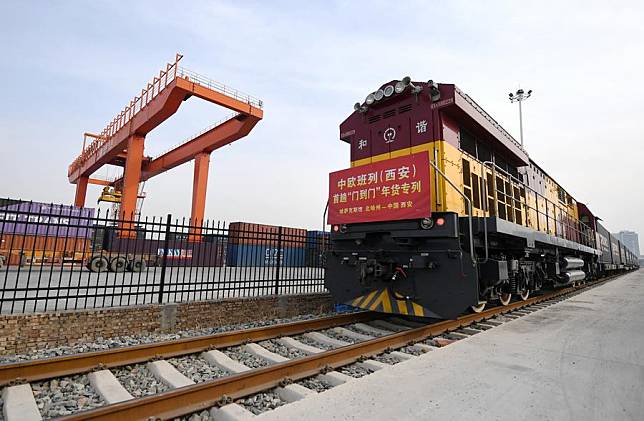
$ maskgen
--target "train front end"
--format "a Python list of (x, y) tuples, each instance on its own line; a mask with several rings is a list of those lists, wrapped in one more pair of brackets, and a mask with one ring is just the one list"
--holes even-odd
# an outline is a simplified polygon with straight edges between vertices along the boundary
[(465, 309), (478, 303), (477, 272), (467, 242), (463, 240), (461, 222), (457, 213), (449, 212), (449, 204), (445, 203), (446, 178), (441, 177), (446, 163), (436, 109), (441, 105), (441, 88), (432, 82), (414, 82), (406, 78), (387, 83), (368, 96), (364, 102), (355, 104), (354, 111), (340, 126), (340, 138), (351, 145), (351, 168), (330, 173), (328, 222), (331, 226), (331, 248), (327, 255), (325, 285), (337, 301), (367, 310), (420, 317), (455, 318)]

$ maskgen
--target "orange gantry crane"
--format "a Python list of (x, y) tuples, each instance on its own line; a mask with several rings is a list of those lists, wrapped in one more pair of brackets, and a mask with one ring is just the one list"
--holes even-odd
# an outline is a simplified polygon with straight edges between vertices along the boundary
[[(76, 184), (75, 206), (84, 207), (88, 183), (113, 187), (121, 191), (119, 214), (121, 222), (120, 236), (134, 236), (133, 223), (137, 200), (139, 183), (189, 161), (195, 160), (192, 197), (191, 224), (197, 226), (202, 223), (204, 216), (210, 154), (215, 150), (247, 135), (263, 116), (262, 101), (240, 92), (179, 66), (182, 56), (177, 54), (174, 62), (169, 64), (110, 122), (100, 134), (85, 133), (82, 152), (68, 168), (69, 183)], [(233, 115), (209, 127), (175, 148), (155, 158), (144, 156), (144, 144), (146, 135), (178, 111), (180, 104), (193, 96), (232, 110)], [(91, 178), (92, 174), (105, 165), (116, 165), (124, 168), (122, 177), (110, 180)], [(92, 143), (86, 145), (88, 138)], [(196, 228), (192, 232), (201, 231)]]

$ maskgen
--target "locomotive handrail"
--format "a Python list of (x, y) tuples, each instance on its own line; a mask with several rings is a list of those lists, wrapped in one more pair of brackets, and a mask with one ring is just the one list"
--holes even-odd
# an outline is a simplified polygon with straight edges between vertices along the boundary
[[(484, 228), (484, 242), (485, 258), (478, 263), (486, 263), (489, 258), (488, 236), (487, 217), (486, 212), (488, 212), (487, 204), (488, 200), (487, 183), (487, 177), (483, 177), (488, 173), (484, 170), (488, 163), (491, 164), (495, 164), (491, 161), (484, 161), (481, 166), (481, 172), (480, 179), (482, 182), (481, 184), (483, 188), (483, 196), (481, 201), (483, 205), (484, 217), (483, 216)], [(492, 176), (495, 177), (495, 167), (492, 167)]]
[(439, 174), (464, 198), (467, 204), (468, 208), (468, 221), (469, 233), (470, 253), (472, 261), (473, 266), (476, 266), (476, 259), (475, 254), (473, 237), (472, 220), (472, 209), (471, 200), (462, 192), (460, 190), (455, 183), (450, 180), (437, 166), (437, 165), (429, 161), (429, 163), (436, 171)]
[[(553, 202), (545, 196), (534, 189), (521, 180), (499, 167), (493, 161), (486, 161), (482, 163), (481, 175), (483, 177), (484, 167), (488, 167), (492, 170), (495, 184), (496, 184), (496, 176), (495, 174), (497, 169), (512, 181), (522, 186), (535, 194), (535, 203), (537, 207), (533, 207), (528, 204), (527, 196), (526, 196), (524, 205), (527, 210), (535, 210), (537, 217), (537, 223), (538, 225), (539, 216), (542, 215), (546, 217), (546, 225), (551, 217), (547, 214), (547, 207), (548, 203), (552, 203), (554, 210), (554, 214), (555, 232), (555, 236), (557, 236), (557, 221), (556, 214), (557, 208), (556, 203)], [(589, 246), (591, 236), (574, 227), (570, 224), (563, 221), (559, 221), (563, 227), (568, 228), (579, 234), (580, 239), (579, 243), (584, 245)], [(546, 213), (539, 211), (538, 206), (538, 198), (540, 197), (546, 202)], [(593, 232), (592, 228), (577, 219), (577, 223), (588, 231)], [(564, 231), (562, 232), (560, 237), (567, 239)], [(565, 214), (569, 217), (572, 216), (565, 210)], [(484, 203), (484, 211), (487, 211), (486, 207), (487, 203)], [(485, 182), (483, 185), (485, 190), (487, 186)], [(498, 193), (495, 187), (495, 198), (497, 193)], [(508, 196), (504, 191), (503, 195)], [(486, 224), (486, 219), (483, 224)], [(526, 219), (528, 215), (526, 212)]]

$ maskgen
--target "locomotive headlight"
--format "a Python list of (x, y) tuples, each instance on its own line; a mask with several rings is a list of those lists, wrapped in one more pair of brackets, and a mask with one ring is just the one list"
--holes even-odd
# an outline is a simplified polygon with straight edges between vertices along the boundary
[(420, 222), (420, 224), (421, 228), (426, 230), (431, 229), (434, 225), (434, 221), (430, 218), (423, 218)]
[(400, 93), (402, 93), (405, 89), (407, 85), (402, 81), (400, 81), (396, 83), (395, 88), (395, 92), (399, 94)]
[(347, 229), (347, 225), (344, 224), (340, 226), (340, 232), (342, 233), (346, 233), (348, 228)]
[(375, 97), (374, 93), (372, 93), (367, 96), (365, 101), (367, 105), (370, 105), (374, 103), (375, 101)]
[(380, 101), (384, 96), (384, 91), (381, 89), (380, 89), (374, 94), (375, 100)]
[(389, 97), (393, 94), (395, 89), (394, 86), (390, 85), (389, 85), (384, 88), (384, 95), (385, 97)]

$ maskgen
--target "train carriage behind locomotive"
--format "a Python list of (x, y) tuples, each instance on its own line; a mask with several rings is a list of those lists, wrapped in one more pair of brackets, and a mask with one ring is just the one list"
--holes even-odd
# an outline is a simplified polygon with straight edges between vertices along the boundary
[[(454, 85), (404, 80), (386, 83), (360, 103), (355, 104), (354, 111), (340, 126), (340, 139), (350, 144), (351, 168), (330, 174), (328, 222), (331, 226), (331, 249), (327, 255), (326, 286), (338, 301), (371, 310), (424, 317), (453, 318), (468, 308), (480, 312), (490, 300), (508, 304), (512, 296), (527, 300), (531, 292), (544, 288), (575, 284), (611, 271), (635, 266), (624, 262), (627, 254), (584, 204), (578, 202), (531, 159), (521, 145), (473, 100)], [(415, 181), (409, 180), (409, 167), (414, 170)]]

